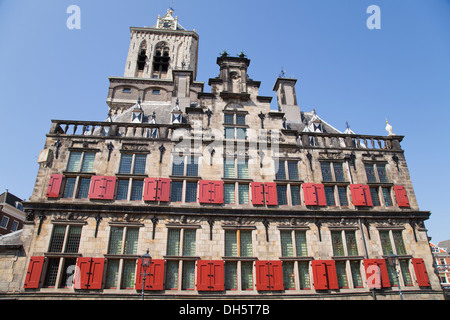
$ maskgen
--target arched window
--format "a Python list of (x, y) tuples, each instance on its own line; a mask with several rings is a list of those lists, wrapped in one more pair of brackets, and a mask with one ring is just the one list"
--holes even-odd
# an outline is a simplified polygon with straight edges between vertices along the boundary
[(170, 59), (169, 52), (169, 48), (166, 42), (161, 42), (156, 45), (153, 60), (153, 70), (152, 77), (155, 78), (159, 79), (166, 78), (167, 73), (169, 68)]
[(139, 49), (137, 63), (137, 76), (141, 76), (144, 71), (147, 60), (147, 45), (145, 39), (141, 44)]

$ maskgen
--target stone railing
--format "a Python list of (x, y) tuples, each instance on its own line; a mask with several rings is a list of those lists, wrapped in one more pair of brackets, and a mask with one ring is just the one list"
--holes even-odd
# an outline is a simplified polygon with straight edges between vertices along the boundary
[[(199, 131), (194, 130), (189, 124), (159, 124), (137, 123), (102, 122), (88, 121), (53, 120), (49, 134), (59, 136), (82, 137), (95, 137), (118, 138), (168, 140), (172, 139), (176, 130), (183, 129), (188, 131), (180, 131), (176, 136), (181, 135), (187, 138), (198, 138), (205, 141), (223, 140), (223, 132), (221, 128), (217, 129), (204, 128)], [(356, 149), (402, 151), (400, 144), (404, 136), (380, 136), (348, 134), (324, 133), (302, 132), (294, 132), (290, 130), (288, 135), (292, 134), (297, 137), (295, 142), (294, 136), (291, 142), (279, 138), (288, 132), (282, 129), (280, 134), (268, 134), (268, 132), (274, 132), (276, 130), (265, 130), (264, 134), (256, 134), (257, 140), (267, 139), (267, 143), (295, 144), (299, 147), (309, 148)]]

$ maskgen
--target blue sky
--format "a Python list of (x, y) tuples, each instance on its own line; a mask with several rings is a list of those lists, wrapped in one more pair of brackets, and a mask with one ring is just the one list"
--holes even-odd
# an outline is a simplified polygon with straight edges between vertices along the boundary
[[(385, 135), (385, 117), (389, 119), (395, 134), (404, 135), (403, 146), (420, 209), (433, 212), (426, 225), (434, 243), (450, 238), (450, 214), (447, 203), (450, 192), (448, 129), (450, 113), (450, 0), (340, 0), (253, 1), (177, 0), (116, 1), (106, 0), (0, 0), (0, 141), (2, 148), (0, 163), (0, 193), (7, 189), (25, 200), (31, 195), (38, 169), (37, 158), (44, 144), (52, 119), (81, 120), (105, 120), (107, 115), (108, 76), (122, 76), (129, 44), (129, 26), (154, 26), (158, 14), (163, 14), (172, 3), (181, 24), (189, 30), (195, 29), (200, 36), (199, 66), (197, 80), (205, 82), (205, 91), (209, 92), (208, 79), (218, 76), (217, 56), (225, 49), (234, 56), (243, 51), (251, 60), (249, 74), (252, 79), (261, 81), (260, 95), (275, 97), (272, 88), (283, 67), (287, 76), (297, 78), (297, 95), (300, 108), (304, 111), (315, 109), (319, 116), (344, 132), (347, 120), (354, 132), (364, 134)], [(70, 30), (66, 27), (67, 7), (74, 4), (81, 8), (81, 30)], [(377, 4), (381, 10), (381, 30), (370, 30), (366, 27), (367, 7)]]

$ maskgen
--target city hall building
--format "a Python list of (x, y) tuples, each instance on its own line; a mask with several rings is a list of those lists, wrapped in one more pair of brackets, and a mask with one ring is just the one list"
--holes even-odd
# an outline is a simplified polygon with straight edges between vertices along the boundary
[[(342, 133), (313, 111), (301, 110), (297, 102), (294, 79), (281, 76), (274, 81), (278, 110), (270, 109), (272, 97), (259, 95), (260, 82), (250, 77), (250, 61), (245, 55), (231, 56), (224, 52), (217, 58), (218, 76), (209, 80), (210, 92), (204, 92), (204, 83), (197, 80), (199, 37), (195, 31), (185, 30), (169, 9), (153, 27), (132, 27), (130, 45), (123, 76), (111, 77), (107, 100), (109, 109), (106, 121), (52, 120), (39, 160), (40, 164), (32, 197), (23, 205), (28, 217), (19, 239), (24, 252), (14, 258), (9, 271), (1, 276), (9, 284), (1, 296), (23, 299), (138, 299), (143, 291), (147, 299), (398, 299), (407, 299), (443, 299), (442, 289), (432, 267), (433, 260), (424, 223), (431, 213), (419, 210), (401, 143), (404, 136), (394, 135), (388, 123), (386, 136), (356, 134), (349, 129)], [(145, 269), (141, 257), (148, 252), (152, 263)]]

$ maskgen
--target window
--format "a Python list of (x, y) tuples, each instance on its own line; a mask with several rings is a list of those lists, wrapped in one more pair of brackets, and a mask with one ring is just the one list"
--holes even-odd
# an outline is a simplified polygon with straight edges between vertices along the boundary
[[(153, 65), (152, 78), (159, 79), (163, 79), (166, 77), (169, 67), (170, 61), (170, 57), (169, 55), (170, 51), (169, 47), (166, 42), (161, 42), (156, 45), (155, 49), (155, 53), (153, 59)], [(143, 57), (147, 58), (144, 51)], [(144, 63), (141, 70), (143, 70), (145, 63), (144, 59)]]
[(240, 280), (241, 290), (253, 290), (253, 265), (251, 261), (239, 260), (239, 257), (244, 257), (248, 258), (253, 256), (253, 251), (252, 230), (238, 229), (229, 229), (225, 231), (225, 247), (224, 249), (225, 257), (232, 257), (237, 258), (232, 261), (226, 261), (225, 266), (225, 284), (227, 290), (238, 290), (238, 284), (237, 280), (240, 275)]
[(299, 180), (298, 161), (287, 161), (275, 159), (275, 178), (278, 180)]
[(405, 245), (403, 239), (401, 230), (379, 230), (380, 241), (382, 246), (383, 253), (385, 256), (389, 256), (393, 254), (402, 255), (406, 255), (407, 253)]
[(225, 230), (225, 256), (232, 257), (249, 257), (253, 256), (252, 234), (252, 230), (243, 230), (237, 229), (239, 230)]
[(311, 289), (310, 277), (309, 272), (309, 262), (300, 262), (299, 260), (298, 264), (299, 282), (300, 290)]
[(365, 163), (365, 169), (367, 177), (368, 182), (371, 183), (385, 183), (389, 182), (389, 181), (387, 177), (386, 165), (383, 163)]
[(224, 124), (231, 125), (245, 125), (246, 123), (246, 115), (244, 114), (225, 113), (224, 113)]
[(338, 194), (341, 207), (342, 206), (348, 206), (347, 189), (347, 187), (343, 187), (339, 186), (338, 189)]
[(160, 90), (154, 89), (153, 91), (152, 89), (152, 94), (155, 95), (160, 95)]
[(239, 204), (249, 204), (249, 185), (247, 184), (239, 184), (238, 186), (238, 190)]
[(338, 257), (345, 256), (358, 256), (358, 251), (356, 238), (355, 231), (351, 230), (341, 230), (337, 231), (333, 231), (331, 232), (333, 251), (333, 255)]
[(4, 229), (8, 229), (7, 228), (9, 222), (9, 218), (5, 216), (3, 216), (1, 222), (0, 227)]
[[(76, 225), (59, 225), (53, 225), (52, 233), (49, 244), (48, 252), (53, 254), (48, 263), (44, 281), (44, 287), (70, 287), (74, 284), (68, 282), (70, 272), (76, 266), (76, 255), (78, 252), (81, 239), (82, 226)], [(57, 280), (59, 273), (61, 275), (59, 284), (57, 284)], [(60, 271), (61, 259), (63, 260)], [(69, 256), (73, 253), (75, 256)], [(58, 257), (58, 253), (62, 255)]]
[(390, 188), (388, 187), (382, 187), (382, 192), (385, 205), (387, 207), (393, 206), (393, 204), (391, 196)]
[(248, 160), (246, 159), (235, 159), (225, 158), (224, 161), (224, 178), (228, 178), (247, 179), (249, 178), (248, 165)]
[(291, 204), (294, 206), (301, 205), (300, 190), (300, 186), (296, 185), (292, 185), (290, 186), (291, 196)]
[(281, 252), (283, 257), (304, 257), (308, 256), (307, 244), (306, 237), (306, 231), (294, 230), (280, 230), (281, 246)]
[(188, 203), (197, 202), (197, 183), (195, 182), (186, 182), (186, 187), (185, 202)]
[(224, 203), (227, 204), (234, 204), (235, 202), (235, 184), (224, 184)]
[[(181, 290), (195, 290), (195, 260), (190, 260), (189, 257), (194, 257), (196, 253), (196, 228), (169, 228), (168, 231), (166, 255), (172, 258), (167, 261), (166, 280), (166, 289), (171, 290), (177, 290), (181, 284)], [(185, 257), (182, 259), (176, 259), (181, 257)], [(179, 279), (181, 279), (181, 283), (179, 283)]]
[(345, 178), (343, 168), (343, 163), (341, 162), (321, 162), (321, 166), (322, 176), (324, 182), (342, 182), (346, 181)]
[(120, 163), (119, 168), (119, 174), (134, 174), (136, 175), (141, 174), (145, 174), (145, 171), (147, 155), (143, 154), (122, 154)]
[(247, 138), (247, 130), (246, 128), (234, 127), (225, 127), (224, 132), (225, 135), (225, 139), (235, 140), (233, 139), (242, 140), (246, 140)]
[(327, 206), (335, 206), (336, 204), (334, 194), (334, 187), (330, 186), (325, 186), (325, 193)]
[(285, 185), (277, 185), (277, 191), (278, 205), (287, 205), (287, 186)]
[(122, 92), (125, 93), (131, 93), (131, 88), (127, 87), (126, 87), (124, 88), (123, 88)]
[(380, 202), (378, 192), (378, 187), (370, 187), (370, 192), (372, 200), (373, 206), (380, 206)]
[(187, 157), (182, 156), (182, 157), (173, 157), (172, 174), (174, 176), (181, 176), (196, 177), (199, 175), (198, 168), (199, 158), (197, 157), (185, 156)]
[(107, 259), (105, 288), (110, 289), (115, 288), (130, 289), (134, 289), (136, 276), (136, 260), (127, 256), (137, 255), (137, 251), (139, 238), (139, 227), (131, 226), (121, 227), (123, 226), (111, 226), (108, 250), (108, 255), (113, 255)]
[(17, 230), (19, 226), (19, 222), (15, 220), (12, 222), (11, 229), (12, 232), (17, 231)]
[(336, 264), (336, 271), (338, 283), (339, 288), (347, 288), (349, 287), (348, 282), (346, 270), (346, 261), (336, 261), (335, 266)]
[(67, 169), (68, 172), (75, 172), (92, 173), (94, 168), (95, 153), (91, 152), (71, 152), (69, 158)]

